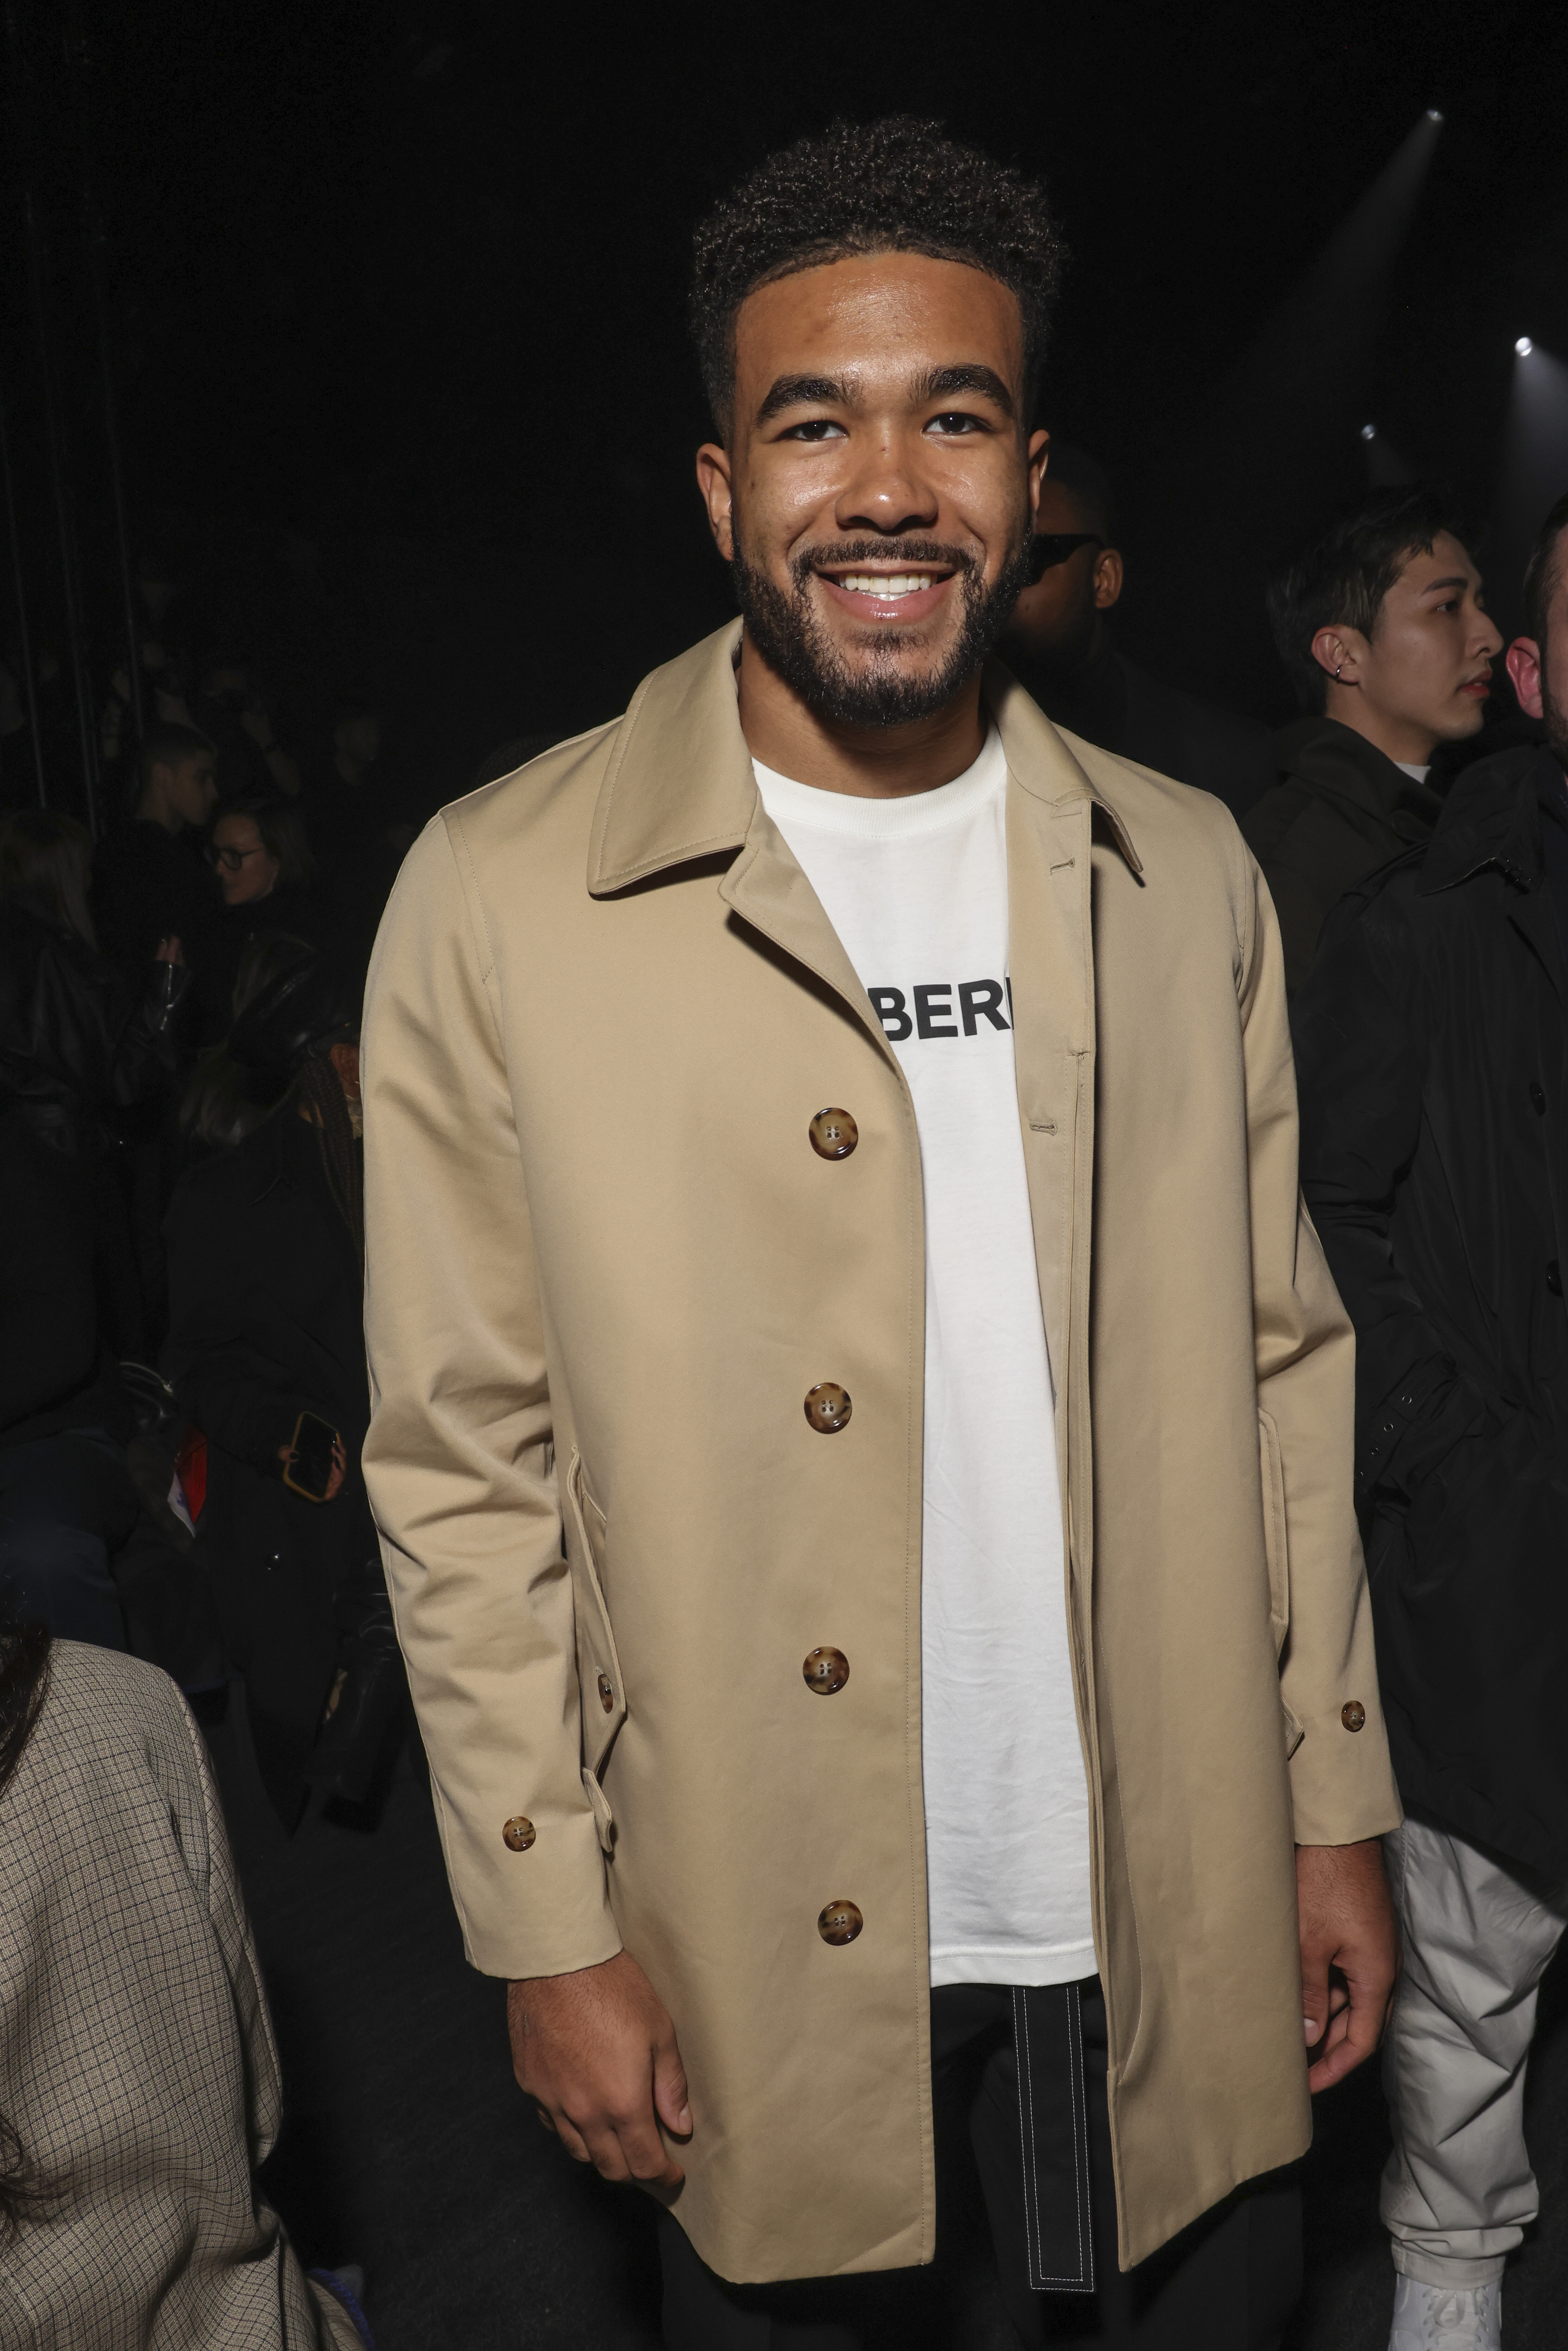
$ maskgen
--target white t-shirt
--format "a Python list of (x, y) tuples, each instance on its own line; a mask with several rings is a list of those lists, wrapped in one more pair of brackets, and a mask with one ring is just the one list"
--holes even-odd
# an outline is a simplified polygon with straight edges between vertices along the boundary
[(1393, 763), (1410, 778), (1418, 783), (1426, 783), (1430, 773), (1429, 764), (1426, 765), (1396, 761)]
[(760, 797), (816, 893), (877, 1011), (909, 1082), (920, 1134), (926, 1240), (923, 1589), (923, 1741), (932, 1982), (1051, 1983), (1092, 1974), (1087, 1787), (1071, 1689), (1052, 1383), (1039, 1291), (1015, 1077), (1009, 970), (1005, 756), (993, 728), (975, 766), (945, 787), (894, 800), (853, 797), (803, 785), (756, 765)]

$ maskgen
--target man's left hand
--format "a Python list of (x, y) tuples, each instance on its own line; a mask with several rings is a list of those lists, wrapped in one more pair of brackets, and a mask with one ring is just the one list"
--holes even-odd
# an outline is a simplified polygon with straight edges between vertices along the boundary
[(1314, 2055), (1308, 2074), (1308, 2087), (1313, 2094), (1337, 2084), (1375, 2052), (1386, 2022), (1399, 1964), (1398, 1943), (1379, 1839), (1342, 1846), (1298, 1846), (1296, 1850), (1299, 1928), (1306, 2043)]

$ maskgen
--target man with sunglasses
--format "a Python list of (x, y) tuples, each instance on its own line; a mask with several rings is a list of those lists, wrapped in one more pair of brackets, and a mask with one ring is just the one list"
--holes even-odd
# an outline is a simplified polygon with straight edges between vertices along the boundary
[(1216, 795), (1239, 816), (1276, 780), (1270, 740), (1264, 726), (1162, 684), (1131, 662), (1113, 643), (1105, 617), (1121, 598), (1124, 576), (1124, 556), (1114, 543), (1114, 520), (1109, 483), (1101, 466), (1083, 451), (1052, 441), (1037, 516), (1030, 582), (1019, 596), (1002, 650), (1004, 658), (1054, 722), (1086, 742)]

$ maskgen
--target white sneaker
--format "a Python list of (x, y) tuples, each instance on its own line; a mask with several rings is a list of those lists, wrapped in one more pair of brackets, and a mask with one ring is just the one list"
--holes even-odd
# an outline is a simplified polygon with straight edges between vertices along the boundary
[(1500, 2280), (1464, 2290), (1434, 2286), (1401, 2274), (1397, 2276), (1389, 2351), (1500, 2351)]

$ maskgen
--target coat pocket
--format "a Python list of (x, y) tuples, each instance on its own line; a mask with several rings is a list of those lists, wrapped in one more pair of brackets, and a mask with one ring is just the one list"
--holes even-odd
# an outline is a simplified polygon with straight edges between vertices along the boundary
[[(1266, 1552), (1270, 1588), (1270, 1614), (1277, 1660), (1281, 1656), (1290, 1628), (1290, 1578), (1288, 1536), (1282, 1458), (1276, 1426), (1270, 1414), (1259, 1410), (1261, 1489)], [(1282, 1723), (1287, 1760), (1294, 1754), (1304, 1735), (1300, 1724), (1281, 1697)]]
[(1270, 1603), (1270, 1622), (1277, 1658), (1282, 1652), (1290, 1624), (1290, 1580), (1287, 1524), (1282, 1458), (1276, 1426), (1270, 1416), (1260, 1409), (1259, 1413), (1262, 1505)]
[(588, 1489), (581, 1456), (573, 1448), (566, 1479), (566, 1546), (572, 1587), (580, 1698), (583, 1782), (594, 1813), (601, 1844), (607, 1853), (613, 1848), (614, 1813), (602, 1787), (602, 1772), (627, 1712), (623, 1679), (601, 1582), (607, 1520)]

